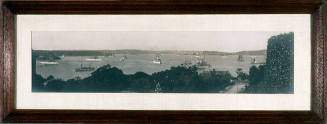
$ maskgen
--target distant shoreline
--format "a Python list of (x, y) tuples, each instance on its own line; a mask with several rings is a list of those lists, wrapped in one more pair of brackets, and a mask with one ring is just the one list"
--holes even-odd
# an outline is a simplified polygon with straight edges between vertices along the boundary
[(101, 56), (111, 54), (170, 54), (189, 55), (266, 55), (266, 50), (259, 50), (247, 51), (233, 52), (229, 52), (209, 51), (202, 51), (174, 50), (138, 50), (128, 49), (125, 49), (121, 50), (32, 50), (33, 53), (45, 55), (48, 54), (52, 54), (58, 56), (64, 55), (67, 56)]

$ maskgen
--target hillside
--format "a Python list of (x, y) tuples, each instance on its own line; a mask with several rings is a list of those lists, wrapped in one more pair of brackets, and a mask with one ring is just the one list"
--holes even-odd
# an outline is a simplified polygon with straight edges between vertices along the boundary
[(171, 54), (190, 55), (200, 54), (211, 55), (266, 55), (266, 50), (246, 51), (235, 52), (233, 53), (228, 52), (210, 51), (183, 51), (165, 50), (161, 51), (141, 50), (135, 50), (130, 49), (126, 50), (32, 50), (33, 54), (40, 56), (50, 56), (48, 55), (55, 56), (63, 56), (61, 55), (70, 56), (103, 56), (115, 54)]

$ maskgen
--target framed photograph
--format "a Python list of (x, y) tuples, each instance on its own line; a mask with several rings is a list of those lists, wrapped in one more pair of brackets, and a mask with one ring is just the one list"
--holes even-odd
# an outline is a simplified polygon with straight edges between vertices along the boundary
[(0, 44), (2, 57), (0, 69), (1, 97), (0, 120), (4, 122), (37, 122), (142, 123), (170, 123), (174, 122), (185, 123), (218, 122), (231, 123), (261, 123), (265, 122), (276, 123), (323, 123), (326, 116), (325, 110), (326, 80), (324, 76), (326, 52), (326, 5), (317, 0), (297, 1), (241, 1), (237, 0), (229, 1), (202, 1), (193, 0), (189, 1), (100, 1), (96, 2), (82, 1), (6, 1), (2, 2), (1, 40)]

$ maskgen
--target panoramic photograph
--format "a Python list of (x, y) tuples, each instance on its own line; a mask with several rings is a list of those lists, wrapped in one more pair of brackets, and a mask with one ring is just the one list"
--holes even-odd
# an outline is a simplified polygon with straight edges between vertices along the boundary
[(73, 92), (82, 93), (206, 93), (275, 94), (294, 94), (294, 83), (293, 79), (294, 71), (294, 32), (225, 31), (32, 31), (32, 92), (56, 92), (69, 93)]

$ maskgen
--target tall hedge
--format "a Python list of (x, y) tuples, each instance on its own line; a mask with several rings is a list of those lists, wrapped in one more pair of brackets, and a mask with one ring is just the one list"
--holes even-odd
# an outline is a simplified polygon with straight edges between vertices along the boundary
[(293, 93), (294, 91), (294, 83), (293, 79), (294, 73), (294, 33), (292, 32), (290, 33), (277, 35), (272, 37), (268, 40), (267, 53), (266, 65), (264, 75), (265, 89), (267, 92), (276, 93)]

